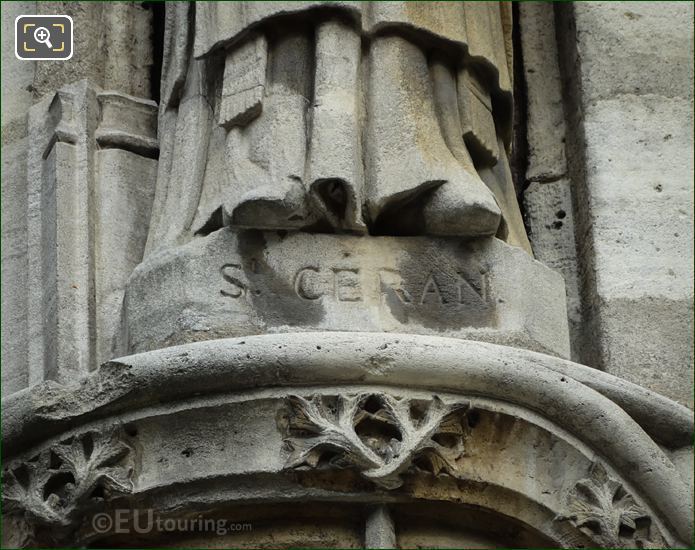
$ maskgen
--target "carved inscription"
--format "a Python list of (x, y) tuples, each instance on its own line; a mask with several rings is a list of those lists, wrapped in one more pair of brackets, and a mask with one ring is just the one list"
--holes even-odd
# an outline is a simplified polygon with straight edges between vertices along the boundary
[(392, 239), (388, 238), (363, 239), (359, 237), (248, 232), (239, 235), (229, 234), (230, 244), (216, 259), (209, 273), (216, 282), (212, 290), (221, 315), (229, 315), (230, 322), (257, 322), (263, 325), (326, 328), (345, 330), (418, 330), (445, 331), (498, 326), (499, 305), (505, 302), (491, 253), (457, 240), (436, 240), (417, 238)]
[[(362, 302), (371, 298), (384, 299), (392, 297), (402, 304), (415, 307), (432, 305), (457, 307), (469, 304), (488, 305), (489, 285), (487, 271), (481, 270), (476, 277), (462, 271), (450, 273), (434, 269), (423, 274), (407, 277), (397, 269), (385, 267), (377, 269), (364, 269), (357, 267), (344, 267), (307, 265), (301, 267), (288, 276), (293, 295), (301, 302), (311, 302), (324, 299), (339, 303)], [(224, 284), (220, 291), (224, 297), (235, 299), (242, 298), (250, 292), (259, 295), (264, 292), (262, 273), (249, 275), (249, 271), (244, 269), (241, 263), (230, 262), (221, 266), (220, 271)]]

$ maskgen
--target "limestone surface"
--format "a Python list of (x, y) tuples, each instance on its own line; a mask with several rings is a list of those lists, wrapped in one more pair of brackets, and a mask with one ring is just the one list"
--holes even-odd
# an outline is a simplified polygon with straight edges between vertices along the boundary
[(582, 290), (584, 335), (581, 344), (585, 363), (636, 381), (692, 406), (693, 365), (693, 86), (693, 32), (692, 27), (693, 5), (670, 3), (659, 6), (638, 3), (569, 5), (559, 10), (561, 63), (565, 74), (565, 110), (569, 118), (568, 157), (573, 187), (578, 260)]
[[(692, 3), (312, 2), (2, 2), (2, 547), (416, 548), (682, 548), (693, 540), (693, 276)], [(12, 57), (12, 22), (21, 13), (65, 13), (75, 20), (75, 56), (68, 62), (25, 62)]]
[(568, 357), (569, 349), (564, 288), (561, 277), (520, 250), (495, 239), (477, 243), (424, 237), (368, 237), (250, 231), (239, 232), (226, 228), (187, 245), (149, 256), (132, 274), (126, 294), (125, 317), (130, 353), (186, 342), (266, 332), (333, 330), (361, 330), (445, 335), (496, 342)]

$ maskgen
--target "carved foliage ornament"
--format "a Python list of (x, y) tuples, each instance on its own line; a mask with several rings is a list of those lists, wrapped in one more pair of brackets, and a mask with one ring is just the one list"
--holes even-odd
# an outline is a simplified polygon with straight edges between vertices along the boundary
[(665, 543), (658, 533), (653, 533), (650, 538), (650, 531), (654, 531), (649, 513), (636, 502), (619, 481), (610, 478), (601, 463), (593, 463), (588, 478), (578, 481), (568, 498), (568, 514), (556, 517), (558, 521), (567, 520), (601, 547), (614, 548), (640, 548), (663, 547)]
[(365, 478), (386, 489), (393, 489), (402, 485), (401, 473), (414, 469), (429, 472), (435, 475), (443, 473), (455, 476), (457, 471), (457, 460), (464, 455), (465, 417), (469, 402), (447, 404), (435, 396), (429, 402), (380, 394), (360, 394), (334, 397), (318, 396), (309, 397), (288, 396), (286, 409), (279, 417), (279, 427), (285, 435), (285, 444), (290, 452), (285, 469), (310, 468), (355, 468)]
[(6, 511), (22, 515), (32, 523), (53, 528), (70, 527), (78, 523), (87, 510), (118, 494), (132, 493), (132, 472), (133, 450), (124, 440), (119, 429), (107, 433), (89, 432), (74, 437), (48, 448), (29, 460), (8, 465), (3, 471), (3, 498)]

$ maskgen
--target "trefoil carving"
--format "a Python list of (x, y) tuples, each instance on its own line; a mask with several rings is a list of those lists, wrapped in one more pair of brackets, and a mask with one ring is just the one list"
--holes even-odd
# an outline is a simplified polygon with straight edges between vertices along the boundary
[(568, 496), (568, 513), (557, 516), (556, 521), (568, 521), (576, 528), (591, 539), (597, 546), (607, 548), (647, 548), (664, 547), (663, 539), (655, 531), (649, 514), (624, 487), (622, 483), (611, 478), (602, 464), (594, 462), (589, 473), (589, 477), (578, 481)]
[(77, 525), (87, 511), (116, 496), (132, 493), (133, 448), (127, 443), (120, 429), (104, 433), (90, 431), (70, 438), (42, 451), (31, 459), (11, 463), (3, 469), (3, 498), (6, 511), (24, 517), (30, 524), (53, 528), (68, 528)]
[(278, 422), (289, 454), (285, 465), (285, 469), (314, 469), (351, 468), (356, 470), (365, 478), (385, 489), (395, 489), (403, 484), (402, 474), (408, 471), (424, 471), (436, 476), (444, 474), (457, 476), (458, 469), (457, 462), (463, 457), (466, 426), (465, 416), (470, 406), (468, 402), (446, 403), (435, 395), (429, 400), (412, 399), (380, 393), (363, 393), (343, 396), (289, 396)]

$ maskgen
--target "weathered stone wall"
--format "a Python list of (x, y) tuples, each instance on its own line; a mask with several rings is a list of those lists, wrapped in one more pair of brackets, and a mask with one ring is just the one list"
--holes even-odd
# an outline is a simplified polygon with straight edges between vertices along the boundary
[(2, 81), (1, 91), (2, 95), (2, 241), (2, 396), (8, 395), (28, 385), (26, 295), (27, 259), (26, 236), (27, 189), (26, 184), (27, 112), (32, 103), (31, 87), (34, 76), (34, 62), (20, 61), (14, 55), (14, 24), (17, 15), (35, 12), (35, 2), (6, 3), (1, 4), (2, 24), (2, 51), (1, 55)]
[[(113, 340), (120, 324), (120, 310), (126, 278), (142, 257), (149, 218), (156, 167), (156, 120), (150, 78), (153, 62), (151, 11), (136, 3), (19, 2), (2, 4), (3, 36), (2, 140), (3, 150), (2, 253), (3, 303), (2, 328), (2, 391), (4, 396), (46, 379), (65, 381), (87, 372), (118, 352)], [(72, 61), (21, 61), (14, 56), (14, 20), (19, 14), (70, 14), (76, 26), (74, 56)], [(138, 247), (138, 233), (144, 242)]]
[(674, 2), (654, 4), (622, 3), (581, 3), (559, 6), (557, 27), (564, 86), (564, 107), (568, 122), (567, 150), (576, 224), (577, 261), (581, 272), (582, 310), (581, 361), (659, 391), (692, 407), (693, 361), (693, 4)]
[(519, 20), (521, 43), (520, 57), (523, 71), (525, 97), (519, 97), (518, 101), (525, 102), (525, 132), (528, 152), (523, 201), (530, 238), (535, 257), (564, 276), (567, 295), (567, 310), (573, 359), (582, 362), (582, 335), (581, 300), (578, 281), (571, 180), (569, 176), (565, 151), (566, 141), (566, 130), (553, 8), (545, 3), (528, 2), (519, 4)]

